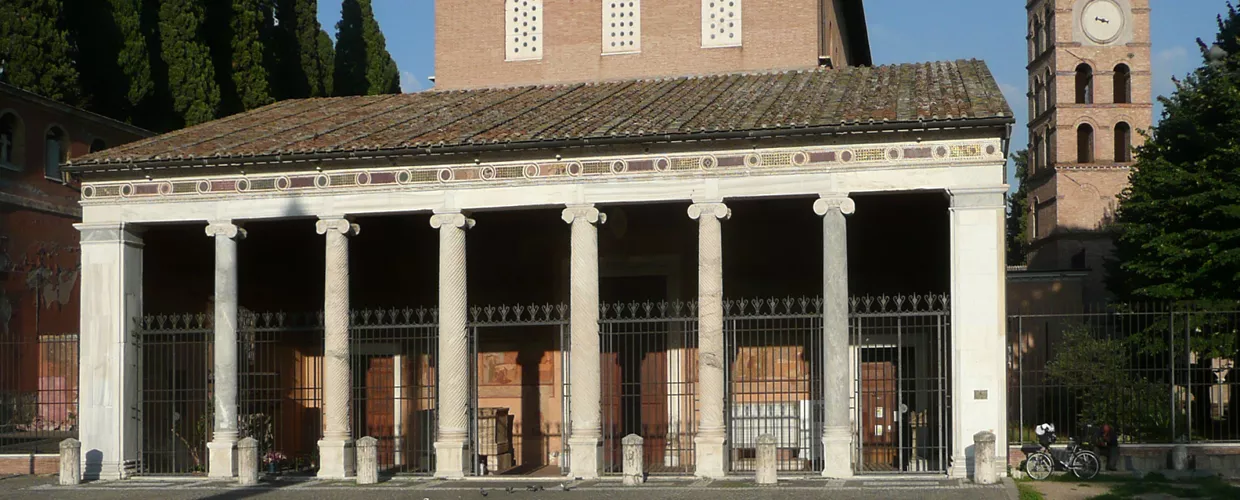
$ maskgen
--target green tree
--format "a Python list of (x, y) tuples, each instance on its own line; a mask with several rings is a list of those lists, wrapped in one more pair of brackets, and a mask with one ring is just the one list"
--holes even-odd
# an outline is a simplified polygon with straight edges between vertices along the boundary
[(63, 25), (61, 0), (4, 0), (0, 6), (0, 81), (46, 97), (73, 105), (80, 105), (79, 75), (73, 60), (74, 51)]
[(1007, 265), (1016, 266), (1026, 264), (1028, 229), (1028, 192), (1026, 178), (1028, 174), (1028, 149), (1015, 152), (1011, 157), (1015, 167), (1015, 176), (1020, 185), (1014, 193), (1009, 195), (1007, 203), (1006, 224), (1006, 245)]
[(1211, 47), (1198, 39), (1205, 64), (1179, 83), (1171, 97), (1160, 98), (1165, 107), (1159, 124), (1152, 130), (1145, 145), (1139, 148), (1129, 187), (1120, 194), (1115, 260), (1110, 267), (1109, 285), (1121, 298), (1171, 300), (1223, 300), (1240, 298), (1240, 176), (1237, 160), (1240, 156), (1240, 15), (1229, 3), (1227, 15), (1219, 17), (1219, 36)]
[(205, 15), (202, 3), (195, 0), (163, 0), (159, 8), (159, 29), (161, 40), (161, 58), (167, 65), (168, 90), (171, 96), (174, 109), (185, 125), (195, 125), (215, 118), (219, 108), (220, 94), (210, 53), (203, 32)]
[(386, 43), (372, 10), (370, 0), (344, 0), (342, 4), (342, 19), (337, 25), (337, 42), (335, 60), (334, 95), (373, 95), (399, 92), (399, 71), (385, 47)]
[(85, 107), (90, 110), (119, 120), (135, 123), (143, 121), (136, 109), (152, 97), (154, 89), (147, 43), (140, 24), (140, 6), (138, 0), (65, 0), (65, 14), (71, 37), (78, 48), (77, 67), (80, 72)]
[[(330, 63), (330, 55), (324, 57), (321, 35), (325, 36), (317, 16), (317, 0), (279, 0), (277, 10), (281, 25), (288, 33), (286, 38), (291, 45), (290, 62), (289, 69), (294, 80), (289, 87), (295, 97), (329, 97), (330, 93), (326, 84), (331, 80), (334, 69)], [(330, 38), (327, 38), (327, 50), (331, 51)]]
[(335, 53), (331, 38), (326, 31), (320, 30), (317, 39), (317, 49), (316, 53), (317, 65), (320, 71), (321, 79), (321, 89), (323, 97), (335, 95), (334, 90), (334, 75)]
[(272, 102), (269, 89), (268, 72), (264, 64), (264, 54), (263, 45), (260, 39), (266, 18), (261, 0), (232, 0), (230, 29), (231, 33), (231, 58), (230, 62), (231, 78), (236, 94), (238, 109), (225, 110), (227, 114), (254, 109)]

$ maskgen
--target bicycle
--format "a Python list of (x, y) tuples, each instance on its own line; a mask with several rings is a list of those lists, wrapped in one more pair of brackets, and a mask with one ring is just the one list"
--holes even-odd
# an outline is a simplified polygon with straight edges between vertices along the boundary
[(1050, 446), (1057, 440), (1053, 425), (1044, 424), (1038, 428), (1040, 446), (1034, 451), (1025, 450), (1027, 456), (1025, 464), (1025, 473), (1034, 480), (1045, 480), (1056, 470), (1067, 470), (1072, 472), (1078, 479), (1087, 480), (1094, 478), (1100, 472), (1100, 459), (1096, 453), (1081, 446), (1074, 438), (1069, 438), (1069, 443), (1066, 449), (1069, 459), (1065, 462), (1060, 460), (1052, 452)]

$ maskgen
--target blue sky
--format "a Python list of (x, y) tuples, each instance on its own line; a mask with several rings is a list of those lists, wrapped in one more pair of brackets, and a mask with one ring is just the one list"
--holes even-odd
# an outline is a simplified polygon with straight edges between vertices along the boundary
[[(1013, 150), (1020, 149), (1027, 143), (1025, 94), (1027, 89), (1025, 43), (1025, 0), (865, 0), (873, 56), (876, 64), (976, 58), (987, 62), (1016, 113), (1017, 125), (1013, 131)], [(1172, 76), (1183, 76), (1201, 64), (1195, 40), (1199, 37), (1212, 42), (1217, 30), (1216, 16), (1226, 10), (1226, 0), (1151, 0), (1154, 95), (1167, 95), (1173, 90)], [(427, 77), (434, 74), (434, 0), (373, 0), (374, 9), (387, 41), (387, 47), (400, 68), (402, 88), (407, 92), (430, 87)], [(320, 23), (334, 36), (335, 24), (340, 19), (339, 0), (319, 0)]]

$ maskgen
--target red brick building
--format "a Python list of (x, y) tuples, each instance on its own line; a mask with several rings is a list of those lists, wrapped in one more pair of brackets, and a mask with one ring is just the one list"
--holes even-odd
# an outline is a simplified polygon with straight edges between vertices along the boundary
[(14, 459), (0, 458), (0, 474), (28, 472), (40, 461), (30, 457), (31, 453), (52, 452), (59, 437), (75, 433), (76, 419), (74, 407), (77, 384), (77, 333), (79, 319), (78, 284), (80, 273), (79, 233), (72, 225), (81, 220), (80, 187), (76, 180), (61, 172), (60, 165), (69, 159), (152, 135), (141, 129), (0, 83), (0, 457), (16, 453), (25, 456)]

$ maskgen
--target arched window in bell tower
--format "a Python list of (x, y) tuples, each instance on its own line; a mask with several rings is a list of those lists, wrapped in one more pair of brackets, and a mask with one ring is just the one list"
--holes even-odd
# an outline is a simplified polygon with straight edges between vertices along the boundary
[(1077, 132), (1077, 162), (1084, 164), (1094, 162), (1094, 129), (1089, 123), (1079, 125)]
[(1045, 85), (1040, 78), (1035, 78), (1034, 85), (1034, 116), (1036, 117), (1041, 115), (1046, 109), (1046, 100)]
[(1132, 139), (1131, 134), (1131, 128), (1127, 122), (1118, 122), (1114, 128), (1114, 141), (1115, 161), (1122, 163), (1132, 161), (1131, 143)]
[(1131, 90), (1131, 71), (1128, 65), (1121, 63), (1115, 67), (1113, 79), (1114, 91), (1114, 103), (1132, 103)]
[(1076, 104), (1093, 104), (1093, 70), (1088, 64), (1084, 63), (1077, 66), (1075, 78), (1076, 90)]

